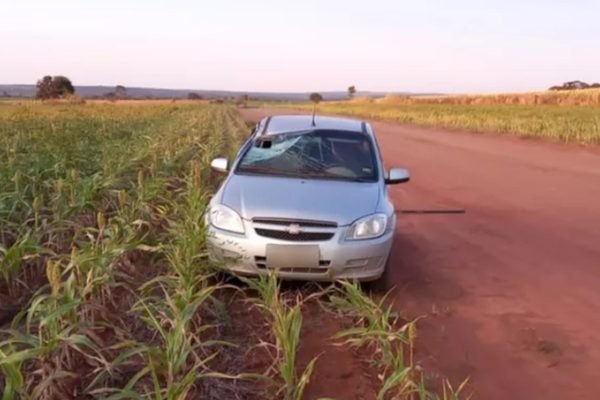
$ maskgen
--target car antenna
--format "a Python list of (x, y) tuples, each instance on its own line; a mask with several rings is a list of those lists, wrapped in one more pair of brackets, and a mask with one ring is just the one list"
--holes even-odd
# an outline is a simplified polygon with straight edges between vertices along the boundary
[(312, 121), (311, 123), (314, 128), (316, 126), (315, 119), (316, 107), (316, 103), (313, 107), (312, 117)]

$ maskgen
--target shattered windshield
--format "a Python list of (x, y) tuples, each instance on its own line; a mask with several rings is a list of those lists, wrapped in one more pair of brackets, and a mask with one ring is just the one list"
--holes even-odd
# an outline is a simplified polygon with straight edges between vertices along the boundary
[(247, 173), (301, 177), (310, 177), (328, 179), (337, 179), (361, 181), (377, 181), (377, 171), (373, 148), (370, 138), (363, 133), (332, 130), (313, 130), (307, 131), (269, 135), (260, 137), (252, 144), (243, 156), (237, 168), (237, 173)]

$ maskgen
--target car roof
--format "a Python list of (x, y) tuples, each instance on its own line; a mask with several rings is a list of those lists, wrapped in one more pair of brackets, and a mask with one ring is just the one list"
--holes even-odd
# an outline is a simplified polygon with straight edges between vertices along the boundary
[(365, 122), (358, 120), (347, 118), (323, 116), (315, 116), (313, 125), (313, 115), (276, 115), (263, 120), (264, 127), (262, 133), (266, 135), (288, 132), (307, 130), (323, 129), (349, 131), (356, 132), (362, 132), (367, 133), (366, 129)]

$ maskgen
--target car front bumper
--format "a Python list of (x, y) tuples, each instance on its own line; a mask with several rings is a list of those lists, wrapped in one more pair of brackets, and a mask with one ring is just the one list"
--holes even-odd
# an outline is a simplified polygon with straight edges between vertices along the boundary
[[(279, 277), (287, 280), (332, 281), (343, 279), (366, 281), (376, 280), (383, 274), (393, 241), (393, 230), (387, 231), (383, 236), (373, 239), (354, 241), (344, 241), (347, 227), (336, 227), (334, 236), (330, 240), (302, 242), (274, 239), (258, 235), (252, 227), (246, 225), (246, 234), (239, 234), (223, 231), (209, 225), (207, 243), (210, 259), (233, 273), (246, 276), (255, 276), (269, 274), (271, 270), (276, 269)], [(291, 268), (286, 265), (273, 266), (267, 259), (267, 245), (279, 245), (285, 252), (285, 246), (318, 246), (319, 262), (313, 265), (301, 268)]]

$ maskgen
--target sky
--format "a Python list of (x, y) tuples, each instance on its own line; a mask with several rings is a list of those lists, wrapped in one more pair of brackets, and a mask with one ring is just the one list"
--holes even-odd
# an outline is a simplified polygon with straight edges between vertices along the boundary
[(33, 83), (44, 75), (66, 75), (77, 85), (116, 85), (187, 89), (211, 89), (257, 91), (316, 91), (345, 90), (351, 84), (359, 90), (467, 93), (511, 92), (543, 89), (569, 80), (600, 81), (600, 0), (293, 0), (162, 0), (0, 0), (0, 84)]

